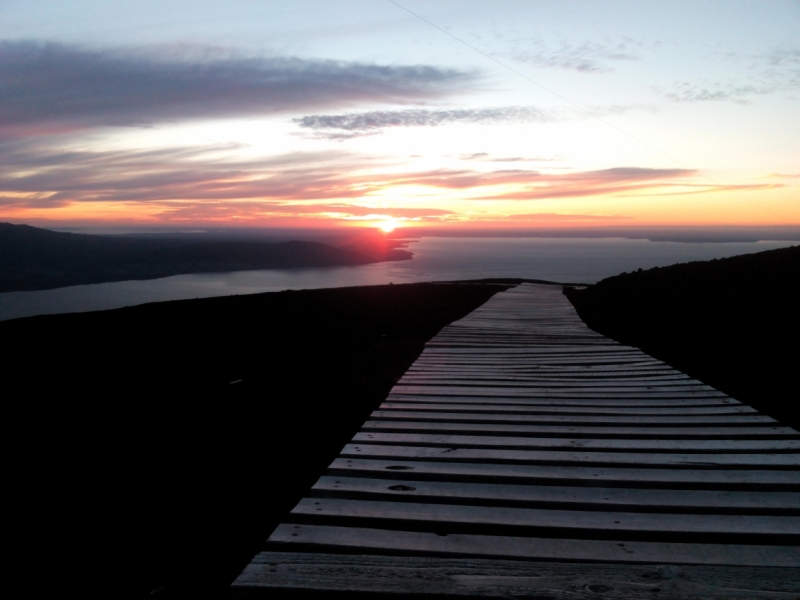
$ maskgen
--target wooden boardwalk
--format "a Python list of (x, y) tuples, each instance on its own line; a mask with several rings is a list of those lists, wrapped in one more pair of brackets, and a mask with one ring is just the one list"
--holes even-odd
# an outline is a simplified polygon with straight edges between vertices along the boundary
[(800, 598), (800, 433), (641, 352), (598, 335), (585, 326), (557, 286), (525, 284), (499, 294), (465, 318), (442, 330), (305, 497), (270, 537), (265, 548), (234, 582), (233, 594), (274, 596), (279, 591), (355, 592), (423, 595), (658, 598), (721, 597)]

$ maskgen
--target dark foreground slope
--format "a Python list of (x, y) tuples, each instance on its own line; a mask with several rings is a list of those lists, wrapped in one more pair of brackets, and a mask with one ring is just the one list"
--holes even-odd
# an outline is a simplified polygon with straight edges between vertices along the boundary
[(17, 562), (6, 569), (13, 582), (22, 582), (29, 597), (68, 595), (109, 598), (144, 597), (159, 587), (164, 597), (218, 597), (262, 544), (273, 527), (311, 485), (439, 329), (482, 304), (503, 286), (417, 284), (278, 293), (161, 303), (103, 312), (34, 317), (0, 323), (0, 332), (7, 358), (2, 371), (2, 392), (7, 454), (4, 484), (9, 499), (6, 544)]
[(411, 252), (395, 248), (400, 242), (384, 244), (362, 244), (358, 247), (340, 248), (317, 242), (296, 241), (272, 243), (262, 241), (208, 240), (187, 240), (163, 238), (143, 238), (63, 233), (22, 225), (0, 223), (0, 292), (49, 289), (66, 286), (116, 281), (160, 278), (179, 274), (277, 268), (322, 267), (365, 264), (390, 260), (403, 260), (412, 258)]
[(625, 274), (606, 279), (584, 290), (567, 290), (567, 295), (585, 322), (596, 331), (626, 344), (633, 345), (683, 371), (774, 417), (800, 428), (800, 393), (797, 380), (800, 355), (800, 246), (705, 262), (695, 262)]

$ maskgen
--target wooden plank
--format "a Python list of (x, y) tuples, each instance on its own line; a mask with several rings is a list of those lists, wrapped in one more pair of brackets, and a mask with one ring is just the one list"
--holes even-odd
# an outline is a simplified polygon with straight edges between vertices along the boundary
[[(546, 355), (555, 353), (566, 354), (582, 353), (595, 354), (613, 354), (644, 357), (649, 355), (636, 348), (619, 344), (607, 339), (591, 339), (576, 337), (567, 337), (559, 333), (554, 333), (553, 335), (532, 337), (529, 343), (516, 349), (509, 350), (508, 354), (531, 354)], [(450, 351), (446, 348), (437, 348), (431, 345), (434, 341), (426, 345), (426, 354), (436, 355), (465, 354), (476, 354), (476, 348)], [(503, 350), (499, 350), (495, 353), (504, 354)]]
[(664, 364), (646, 355), (629, 355), (619, 356), (604, 354), (561, 355), (528, 353), (520, 355), (498, 356), (484, 356), (478, 353), (471, 355), (461, 355), (427, 354), (423, 353), (420, 359), (420, 364), (429, 365), (435, 365), (450, 364), (467, 366), (472, 365), (498, 365), (534, 367), (538, 365), (541, 368), (550, 367), (554, 368), (563, 367), (578, 368), (576, 367), (597, 368), (607, 365), (611, 368), (621, 367), (648, 368), (663, 367)]
[(769, 416), (757, 414), (728, 415), (690, 416), (671, 417), (663, 416), (595, 416), (519, 415), (475, 414), (439, 412), (375, 410), (370, 418), (380, 420), (408, 420), (458, 422), (470, 422), (527, 424), (563, 424), (586, 425), (594, 424), (656, 426), (724, 426), (729, 425), (740, 426), (770, 424), (777, 426), (777, 422)]
[(405, 377), (416, 379), (460, 379), (464, 378), (475, 379), (514, 379), (540, 381), (546, 382), (577, 381), (587, 380), (596, 381), (612, 381), (629, 382), (633, 381), (662, 382), (672, 383), (678, 385), (703, 385), (702, 383), (683, 374), (666, 371), (659, 372), (619, 370), (613, 372), (609, 371), (594, 370), (589, 372), (576, 371), (552, 373), (534, 369), (511, 371), (495, 367), (485, 368), (472, 367), (459, 370), (450, 367), (446, 368), (412, 369), (406, 372)]
[(656, 371), (646, 370), (636, 371), (628, 370), (606, 371), (588, 369), (556, 372), (545, 372), (539, 369), (514, 370), (495, 367), (487, 368), (477, 368), (473, 367), (461, 369), (449, 368), (423, 368), (409, 369), (404, 376), (420, 379), (425, 377), (435, 379), (459, 377), (460, 378), (476, 378), (499, 377), (505, 379), (520, 379), (538, 381), (559, 381), (568, 380), (572, 381), (589, 380), (612, 380), (631, 381), (636, 380), (662, 382), (660, 381), (691, 382), (701, 383), (682, 374), (666, 371)]
[(369, 477), (391, 477), (399, 480), (414, 479), (535, 485), (569, 485), (611, 487), (644, 487), (679, 489), (736, 490), (786, 491), (800, 491), (800, 472), (793, 470), (731, 469), (704, 469), (697, 466), (687, 469), (620, 467), (507, 464), (469, 463), (433, 461), (363, 459), (359, 457), (346, 458), (342, 457), (334, 460), (328, 469), (330, 475)]
[(431, 396), (416, 394), (406, 394), (390, 393), (386, 400), (391, 402), (414, 403), (445, 405), (454, 404), (465, 404), (490, 406), (496, 404), (512, 406), (545, 406), (582, 407), (605, 407), (658, 408), (687, 407), (746, 406), (731, 398), (724, 397), (677, 399), (670, 398), (658, 399), (637, 398), (627, 399), (610, 399), (606, 398), (594, 399), (575, 398), (571, 399), (560, 399), (556, 405), (551, 399), (539, 398), (510, 398), (487, 396)]
[(401, 380), (418, 382), (426, 380), (438, 382), (453, 380), (472, 381), (510, 381), (529, 382), (533, 384), (564, 384), (589, 383), (601, 385), (615, 384), (626, 385), (636, 384), (640, 385), (697, 386), (712, 389), (701, 382), (678, 373), (663, 371), (654, 373), (648, 370), (636, 371), (620, 369), (616, 371), (589, 369), (555, 372), (546, 372), (536, 368), (520, 370), (501, 369), (497, 367), (473, 367), (461, 369), (447, 367), (443, 368), (420, 368), (407, 371)]
[(479, 323), (473, 323), (466, 326), (461, 325), (445, 327), (433, 340), (486, 339), (512, 342), (538, 340), (546, 336), (552, 337), (556, 335), (559, 340), (589, 339), (609, 344), (609, 339), (604, 339), (601, 335), (586, 329), (585, 325), (560, 320), (556, 317), (547, 321), (516, 317), (504, 321), (523, 321), (526, 325), (525, 329), (520, 328), (513, 330), (505, 329), (501, 330), (496, 328), (498, 320), (487, 321), (483, 324)]
[[(605, 368), (602, 363), (615, 362), (617, 361), (599, 356), (600, 364), (583, 364), (587, 357), (566, 357), (562, 358), (538, 357), (510, 357), (506, 360), (494, 358), (484, 360), (479, 357), (442, 357), (428, 356), (423, 353), (417, 360), (411, 368), (450, 368), (461, 370), (476, 368), (487, 368), (530, 371), (535, 370), (544, 372), (549, 371), (582, 371), (593, 372), (606, 369), (612, 372), (620, 370), (647, 371), (680, 374), (682, 373), (650, 357), (635, 357), (621, 361), (619, 365), (611, 365)], [(577, 360), (580, 364), (576, 365), (568, 364)]]
[(410, 403), (394, 401), (388, 401), (380, 405), (379, 410), (385, 411), (394, 410), (430, 411), (464, 413), (481, 413), (498, 414), (503, 413), (526, 414), (552, 414), (633, 415), (652, 415), (661, 416), (753, 414), (757, 414), (755, 410), (750, 407), (741, 405), (730, 405), (695, 407), (678, 406), (653, 408), (624, 406), (620, 407), (604, 407), (600, 406), (586, 407), (569, 407), (558, 405), (550, 405), (528, 406), (517, 404), (496, 404), (486, 405), (451, 403)]
[(648, 359), (648, 355), (638, 351), (624, 349), (617, 346), (603, 346), (596, 344), (578, 346), (544, 346), (538, 345), (532, 348), (520, 347), (514, 347), (493, 349), (480, 346), (460, 348), (438, 348), (429, 346), (425, 346), (425, 354), (441, 359), (452, 356), (457, 358), (480, 357), (491, 357), (498, 358), (506, 356), (517, 358), (561, 358), (584, 359)]
[(652, 369), (659, 366), (658, 362), (652, 359), (647, 360), (637, 357), (627, 359), (603, 357), (556, 357), (548, 358), (524, 356), (520, 357), (476, 357), (459, 357), (455, 358), (447, 357), (423, 357), (418, 364), (424, 366), (440, 366), (449, 364), (465, 367), (485, 367), (532, 368), (557, 370), (590, 369), (624, 370), (633, 369)]
[(351, 457), (393, 459), (428, 460), (452, 462), (459, 461), (481, 462), (486, 464), (499, 463), (513, 463), (587, 466), (592, 465), (615, 466), (636, 466), (662, 468), (730, 468), (795, 469), (800, 467), (800, 454), (723, 454), (701, 453), (640, 453), (573, 451), (556, 451), (477, 449), (452, 447), (398, 446), (358, 444), (348, 443), (339, 455), (346, 458)]
[(555, 352), (551, 350), (537, 352), (536, 348), (532, 348), (527, 351), (521, 352), (508, 353), (504, 356), (485, 355), (478, 352), (470, 352), (450, 353), (442, 351), (424, 350), (420, 357), (424, 364), (441, 364), (447, 362), (466, 365), (479, 363), (496, 364), (507, 360), (509, 365), (524, 364), (558, 365), (564, 363), (589, 364), (589, 365), (606, 363), (626, 365), (636, 365), (665, 366), (663, 363), (646, 354), (638, 352), (621, 352), (615, 353), (586, 350), (579, 352)]
[(657, 452), (762, 453), (800, 452), (800, 440), (653, 440), (631, 439), (589, 439), (459, 435), (447, 434), (387, 433), (359, 431), (353, 438), (351, 443), (407, 445), (433, 447), (529, 449), (561, 449), (594, 451)]
[(704, 397), (726, 397), (723, 393), (715, 391), (683, 391), (661, 392), (653, 390), (627, 390), (618, 388), (600, 389), (587, 387), (570, 389), (538, 388), (532, 387), (468, 386), (449, 386), (397, 385), (392, 389), (397, 393), (406, 393), (440, 395), (487, 395), (499, 397), (507, 396), (540, 397), (544, 396), (556, 398), (565, 397), (606, 397), (611, 398), (620, 397), (677, 398)]
[[(516, 344), (507, 342), (497, 342), (493, 343), (489, 341), (477, 340), (472, 342), (465, 341), (457, 342), (457, 341), (437, 343), (430, 342), (424, 345), (426, 349), (438, 349), (448, 351), (470, 351), (479, 350), (491, 353), (502, 353), (506, 351), (513, 352), (526, 352), (535, 347), (539, 350), (539, 345), (534, 345), (534, 342)], [(605, 348), (605, 345), (598, 343), (589, 343), (585, 341), (581, 341), (581, 345), (586, 347), (601, 348)]]
[(681, 373), (663, 370), (659, 371), (647, 370), (633, 371), (629, 370), (606, 371), (595, 369), (591, 370), (587, 369), (563, 372), (544, 372), (538, 368), (520, 369), (514, 370), (495, 367), (487, 368), (478, 368), (474, 367), (459, 369), (452, 367), (441, 368), (424, 368), (420, 367), (407, 370), (405, 376), (417, 379), (424, 378), (440, 379), (445, 378), (482, 378), (499, 377), (505, 379), (528, 379), (536, 381), (589, 380), (613, 380), (630, 381), (635, 380), (661, 382), (661, 381), (700, 384), (702, 383)]
[[(399, 592), (411, 597), (462, 598), (552, 598), (628, 600), (652, 599), (671, 600), (691, 598), (781, 600), (797, 595), (800, 589), (795, 571), (788, 567), (710, 566), (567, 563), (556, 562), (401, 556), (352, 555), (266, 551), (258, 554), (236, 581), (232, 589), (232, 598), (278, 598), (281, 591), (287, 590), (305, 596), (313, 591), (344, 597), (375, 598), (397, 597)], [(636, 555), (643, 548), (638, 544), (626, 544)], [(620, 552), (617, 546), (612, 557)], [(653, 559), (654, 549), (648, 548)]]
[(764, 438), (787, 439), (800, 439), (800, 432), (787, 427), (626, 427), (529, 425), (509, 424), (418, 422), (368, 420), (362, 427), (362, 431), (374, 431), (462, 433), (470, 435), (506, 435), (544, 437), (570, 437), (576, 439), (591, 437), (600, 438), (675, 439), (759, 439)]
[(541, 560), (696, 565), (731, 565), (735, 566), (800, 567), (800, 548), (791, 546), (746, 545), (728, 544), (693, 544), (661, 542), (588, 540), (454, 534), (440, 535), (436, 533), (399, 531), (366, 528), (280, 524), (268, 540), (273, 549), (288, 549), (294, 546), (315, 546), (321, 548), (353, 549), (361, 553), (365, 551), (401, 551), (435, 555), (534, 559)]
[[(443, 531), (461, 533), (526, 536), (571, 538), (579, 535), (580, 539), (659, 540), (735, 541), (749, 543), (800, 545), (800, 518), (792, 516), (738, 515), (734, 518), (728, 515), (708, 514), (671, 514), (598, 510), (562, 510), (452, 504), (437, 504), (331, 498), (303, 498), (291, 512), (289, 518), (308, 517), (311, 523), (330, 524), (346, 521), (357, 527), (397, 528), (418, 531)], [(304, 518), (294, 522), (310, 522)]]
[(619, 378), (609, 379), (573, 379), (563, 378), (547, 380), (542, 379), (506, 378), (499, 376), (486, 378), (476, 377), (435, 378), (429, 377), (404, 377), (396, 383), (401, 388), (416, 386), (421, 387), (457, 387), (464, 386), (495, 389), (537, 390), (562, 392), (583, 391), (608, 393), (615, 392), (647, 394), (651, 391), (655, 393), (677, 394), (710, 393), (718, 395), (718, 391), (711, 387), (690, 382), (655, 381), (627, 380)]
[(417, 385), (456, 386), (463, 385), (483, 387), (495, 386), (552, 389), (569, 389), (587, 387), (602, 389), (607, 388), (642, 389), (659, 391), (716, 390), (693, 380), (667, 377), (641, 377), (626, 374), (618, 377), (604, 377), (588, 375), (561, 375), (551, 376), (521, 375), (502, 373), (474, 373), (427, 374), (406, 374), (397, 383), (401, 385)]
[(526, 380), (519, 378), (504, 379), (500, 376), (488, 378), (458, 376), (447, 379), (423, 377), (409, 377), (397, 382), (395, 389), (402, 390), (417, 388), (443, 388), (458, 389), (462, 387), (501, 391), (514, 390), (524, 391), (535, 390), (562, 392), (585, 391), (591, 393), (636, 393), (657, 396), (657, 394), (708, 395), (725, 395), (714, 388), (701, 384), (680, 382), (636, 381), (627, 381), (621, 378), (605, 379), (581, 378), (577, 379), (563, 378), (555, 378), (551, 380)]
[[(638, 350), (601, 336), (587, 333), (587, 330), (581, 330), (572, 325), (562, 325), (549, 327), (542, 322), (531, 319), (517, 317), (509, 319), (497, 319), (480, 324), (476, 327), (463, 329), (456, 331), (446, 331), (428, 341), (428, 345), (453, 343), (457, 344), (478, 342), (486, 340), (500, 344), (517, 345), (530, 345), (542, 343), (548, 346), (596, 346), (604, 348), (618, 348)], [(487, 326), (495, 327), (496, 331), (492, 333), (486, 333)], [(528, 329), (526, 333), (519, 334), (522, 329)]]
[(505, 378), (530, 378), (538, 380), (607, 379), (629, 380), (633, 379), (674, 381), (682, 383), (691, 382), (702, 383), (681, 373), (666, 369), (653, 369), (654, 365), (638, 362), (603, 361), (593, 362), (582, 360), (556, 361), (541, 361), (529, 359), (524, 361), (496, 361), (484, 360), (471, 362), (443, 363), (432, 361), (417, 362), (413, 368), (406, 372), (407, 376), (440, 378), (444, 377), (457, 378), (467, 377), (476, 378), (488, 378), (501, 376)]
[(626, 358), (653, 358), (639, 350), (634, 348), (613, 343), (581, 343), (577, 342), (567, 343), (558, 343), (553, 340), (560, 339), (555, 337), (551, 340), (544, 340), (529, 347), (511, 347), (507, 349), (491, 349), (483, 353), (481, 347), (457, 348), (438, 348), (427, 345), (424, 350), (425, 354), (440, 358), (449, 356), (462, 357), (490, 355), (508, 355), (517, 357), (528, 356), (539, 356), (543, 357), (556, 356), (576, 357), (580, 358), (596, 356), (601, 357)]
[(498, 484), (412, 480), (405, 480), (401, 483), (392, 479), (360, 478), (327, 475), (321, 477), (311, 490), (311, 497), (352, 497), (370, 500), (390, 500), (482, 506), (501, 506), (551, 508), (562, 510), (584, 510), (601, 509), (618, 511), (676, 513), (755, 514), (800, 516), (800, 493), (785, 492), (640, 489)]

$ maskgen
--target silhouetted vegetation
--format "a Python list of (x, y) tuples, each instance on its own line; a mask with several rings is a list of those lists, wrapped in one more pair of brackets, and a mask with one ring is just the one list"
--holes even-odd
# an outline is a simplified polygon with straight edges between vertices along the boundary
[(218, 598), (268, 537), (269, 533), (314, 482), (422, 350), (425, 342), (451, 321), (463, 317), (504, 287), (495, 285), (415, 284), (275, 293), (151, 304), (109, 311), (33, 317), (0, 323), (0, 334), (7, 356), (2, 373), (10, 469), (6, 482), (18, 535), (6, 541), (14, 551), (17, 578), (28, 582), (36, 598), (71, 589), (79, 594), (105, 597), (148, 596), (152, 589), (163, 588), (163, 597)]
[(800, 396), (797, 383), (800, 326), (800, 246), (710, 261), (687, 263), (610, 277), (584, 290), (565, 290), (584, 321), (596, 331), (626, 344), (632, 345), (772, 416), (800, 429)]
[(129, 280), (153, 279), (180, 274), (280, 268), (299, 268), (355, 265), (392, 260), (411, 259), (412, 253), (397, 248), (402, 242), (380, 244), (362, 244), (357, 247), (341, 248), (318, 242), (296, 241), (273, 243), (257, 241), (186, 239), (151, 237), (145, 238), (64, 233), (23, 225), (0, 223), (0, 292), (49, 289), (73, 285)]

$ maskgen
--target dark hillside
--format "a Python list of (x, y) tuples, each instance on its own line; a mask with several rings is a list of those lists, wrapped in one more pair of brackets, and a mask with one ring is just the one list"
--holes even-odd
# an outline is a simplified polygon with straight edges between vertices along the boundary
[(49, 289), (73, 285), (129, 280), (160, 278), (179, 274), (277, 268), (321, 267), (366, 264), (381, 261), (411, 259), (411, 253), (397, 248), (399, 242), (385, 245), (363, 244), (357, 247), (340, 248), (318, 242), (298, 241), (272, 243), (260, 241), (210, 240), (187, 240), (154, 237), (144, 238), (63, 233), (22, 225), (0, 223), (0, 292)]
[(5, 473), (10, 531), (5, 540), (14, 557), (8, 570), (35, 598), (73, 594), (106, 598), (149, 597), (151, 590), (162, 588), (161, 597), (220, 597), (281, 519), (313, 483), (422, 350), (424, 343), (449, 322), (466, 315), (505, 287), (497, 285), (417, 284), (275, 293), (150, 304), (110, 311), (34, 317), (0, 323), (5, 356), (1, 377), (8, 466)]
[(567, 295), (585, 322), (597, 332), (634, 346), (764, 412), (800, 428), (800, 395), (797, 380), (800, 357), (800, 246), (711, 261), (688, 263), (624, 274), (606, 279), (584, 290), (566, 290)]

